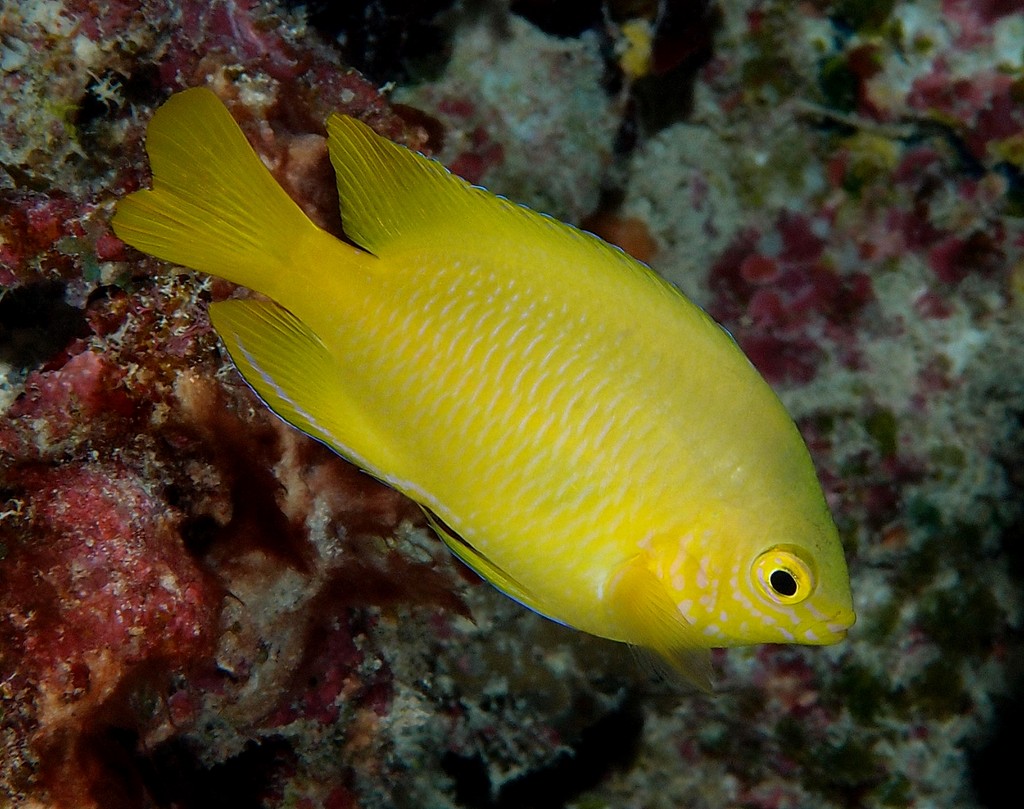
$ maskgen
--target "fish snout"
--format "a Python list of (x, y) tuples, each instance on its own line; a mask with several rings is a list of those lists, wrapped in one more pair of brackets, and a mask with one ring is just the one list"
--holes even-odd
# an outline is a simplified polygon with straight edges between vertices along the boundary
[(825, 625), (830, 634), (835, 636), (837, 641), (846, 637), (847, 631), (853, 626), (856, 621), (856, 615), (852, 608), (843, 608), (836, 615), (826, 621)]

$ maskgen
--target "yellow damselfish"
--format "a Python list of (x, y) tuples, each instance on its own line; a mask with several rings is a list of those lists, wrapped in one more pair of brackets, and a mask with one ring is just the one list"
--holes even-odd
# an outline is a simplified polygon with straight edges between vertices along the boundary
[(469, 185), (432, 161), (381, 138), (352, 117), (333, 115), (326, 125), (346, 233), (358, 249), (315, 226), (276, 183), (216, 95), (200, 87), (173, 96), (151, 119), (147, 143), (155, 186), (120, 201), (113, 224), (117, 236), (144, 252), (252, 288), (271, 300), (244, 298), (211, 304), (210, 317), (243, 377), (280, 417), (419, 503), (455, 555), (510, 597), (549, 618), (586, 632), (653, 650), (702, 687), (709, 688), (709, 648), (767, 642), (827, 644), (841, 640), (855, 620), (845, 559), (807, 449), (778, 399), (723, 328), (652, 271), (600, 239)]

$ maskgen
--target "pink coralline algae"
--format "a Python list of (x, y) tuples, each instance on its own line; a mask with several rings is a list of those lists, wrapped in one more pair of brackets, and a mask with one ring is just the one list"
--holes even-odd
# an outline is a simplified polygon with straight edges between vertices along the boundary
[(34, 777), (53, 785), (51, 796), (57, 803), (103, 802), (93, 775), (102, 767), (97, 742), (114, 729), (130, 728), (143, 721), (132, 701), (165, 692), (175, 676), (185, 676), (196, 662), (208, 659), (214, 649), (222, 589), (187, 553), (178, 530), (180, 515), (168, 514), (165, 503), (147, 491), (149, 483), (123, 464), (112, 461), (59, 467), (31, 466), (7, 478), (6, 516), (0, 526), (0, 542), (4, 548), (3, 587), (0, 593), (0, 665), (4, 726), (19, 728), (30, 745), (30, 757), (24, 758), (8, 748), (0, 779), (29, 779), (29, 771), (38, 767)]
[[(91, 73), (110, 77), (111, 104), (93, 108), (98, 124), (83, 121), (52, 144), (56, 163), (88, 128), (93, 152), (112, 173), (102, 189), (68, 179), (61, 188), (39, 190), (55, 172), (45, 151), (27, 158), (6, 148), (0, 162), (18, 188), (0, 188), (0, 317), (5, 377), (18, 390), (0, 417), (0, 732), (0, 804), (127, 807), (198, 801), (186, 773), (205, 769), (177, 740), (231, 717), (203, 746), (208, 767), (233, 758), (252, 737), (327, 733), (350, 754), (310, 792), (311, 805), (351, 806), (356, 769), (379, 768), (377, 724), (391, 702), (392, 674), (371, 642), (375, 610), (407, 602), (463, 613), (455, 578), (435, 564), (436, 542), (411, 559), (394, 538), (400, 524), (421, 533), (422, 518), (405, 501), (270, 416), (236, 376), (226, 385), (211, 381), (228, 370), (198, 301), (231, 294), (229, 284), (202, 287), (180, 276), (154, 274), (155, 262), (141, 262), (109, 231), (110, 197), (145, 184), (141, 119), (127, 104), (155, 103), (174, 89), (211, 75), (284, 184), (329, 228), (338, 225), (321, 125), (329, 112), (346, 109), (407, 144), (419, 146), (426, 135), (391, 112), (376, 89), (355, 72), (339, 67), (315, 39), (300, 47), (293, 31), (252, 2), (153, 7), (147, 20), (135, 4), (69, 5), (49, 25), (79, 38), (79, 49), (96, 57)], [(257, 777), (253, 791), (263, 801), (282, 796), (288, 775), (308, 781), (310, 764), (291, 751)], [(156, 67), (135, 72), (115, 43), (125, 36), (152, 46)], [(230, 76), (239, 68), (261, 81), (262, 103), (244, 105)], [(54, 97), (81, 92), (84, 110), (93, 92), (69, 79), (54, 82)], [(16, 115), (1, 124), (13, 145), (23, 141)], [(140, 757), (157, 748), (159, 764), (144, 765)], [(27, 39), (44, 31), (28, 24), (17, 34)], [(269, 741), (248, 759), (279, 749)], [(36, 77), (24, 76), (23, 95)]]
[(17, 279), (19, 270), (32, 262), (46, 266), (55, 275), (66, 278), (75, 275), (77, 269), (67, 254), (59, 249), (60, 240), (80, 238), (86, 234), (76, 218), (81, 214), (81, 207), (76, 201), (59, 194), (53, 195), (25, 192), (0, 200), (0, 232), (4, 237), (0, 245), (0, 283), (11, 286)]
[[(757, 247), (766, 241), (765, 235), (745, 234), (712, 268), (708, 282), (715, 297), (709, 311), (722, 322), (743, 324), (737, 340), (754, 363), (771, 382), (809, 382), (815, 375), (825, 350), (824, 340), (837, 347), (840, 362), (854, 368), (858, 361), (856, 341), (860, 315), (873, 299), (870, 277), (860, 272), (841, 274), (823, 260), (824, 240), (814, 232), (815, 224), (799, 215), (784, 212), (775, 226), (780, 248), (770, 252)], [(817, 220), (820, 227), (832, 228), (828, 220)]]
[(501, 144), (491, 141), (486, 131), (481, 127), (476, 127), (471, 133), (469, 139), (469, 148), (455, 158), (450, 167), (452, 171), (472, 183), (479, 182), (486, 174), (488, 170), (502, 163), (504, 156), (504, 150)]
[(997, 152), (1001, 143), (1013, 137), (1019, 140), (1024, 124), (1024, 113), (1020, 101), (1024, 90), (1019, 79), (996, 73), (956, 77), (942, 60), (937, 60), (931, 72), (915, 81), (908, 100), (910, 108), (937, 118), (952, 125), (963, 139), (970, 154), (981, 161)]
[[(131, 295), (96, 296), (87, 309), (91, 334), (24, 380), (24, 390), (0, 420), (2, 459), (0, 674), (4, 704), (0, 727), (9, 742), (0, 767), (0, 782), (8, 791), (62, 806), (139, 806), (154, 788), (138, 771), (113, 772), (111, 756), (134, 756), (133, 744), (152, 746), (194, 730), (214, 716), (232, 715), (234, 732), (291, 733), (296, 726), (332, 727), (338, 740), (366, 756), (376, 749), (375, 725), (392, 698), (391, 673), (365, 639), (373, 631), (367, 605), (388, 609), (404, 601), (462, 611), (451, 577), (435, 570), (431, 552), (416, 561), (382, 540), (417, 516), (398, 495), (357, 472), (321, 446), (300, 437), (265, 411), (238, 380), (224, 389), (194, 372), (203, 366), (210, 377), (220, 364), (206, 320), (194, 322), (180, 304), (190, 287), (167, 280), (165, 286), (144, 285)], [(324, 785), (342, 788), (352, 779), (353, 755)], [(341, 535), (347, 541), (343, 555), (333, 550)]]
[(941, 0), (942, 12), (955, 27), (957, 32), (954, 43), (958, 49), (983, 46), (991, 43), (992, 29), (993, 24), (1011, 15), (1015, 16), (1022, 12), (1018, 0), (959, 0)]

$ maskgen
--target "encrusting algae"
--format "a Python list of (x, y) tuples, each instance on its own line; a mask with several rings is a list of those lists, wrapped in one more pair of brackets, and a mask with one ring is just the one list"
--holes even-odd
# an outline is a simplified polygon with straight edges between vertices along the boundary
[(782, 405), (727, 333), (699, 308), (642, 264), (593, 236), (468, 185), (438, 164), (392, 143), (351, 118), (335, 115), (327, 122), (345, 232), (359, 247), (344, 243), (314, 225), (271, 177), (218, 97), (202, 87), (177, 94), (155, 114), (147, 134), (155, 187), (123, 199), (112, 224), (119, 238), (143, 251), (250, 288), (271, 299), (237, 299), (211, 305), (210, 317), (244, 378), (280, 417), (418, 502), (454, 554), (506, 594), (546, 617), (592, 634), (653, 650), (704, 689), (710, 688), (709, 648), (768, 642), (827, 644), (842, 640), (855, 619), (843, 551), (805, 445)]

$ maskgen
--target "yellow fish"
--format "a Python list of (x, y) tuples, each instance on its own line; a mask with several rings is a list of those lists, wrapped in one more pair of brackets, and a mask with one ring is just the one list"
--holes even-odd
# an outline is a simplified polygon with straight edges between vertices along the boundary
[(436, 163), (382, 138), (354, 119), (334, 114), (326, 125), (346, 232), (359, 248), (338, 240), (313, 224), (273, 179), (213, 92), (200, 87), (173, 96), (152, 118), (147, 142), (155, 186), (120, 201), (112, 226), (121, 239), (147, 253), (252, 288), (271, 300), (244, 298), (212, 304), (210, 317), (243, 377), (280, 417), (419, 503), (454, 554), (503, 592), (542, 615), (585, 632), (653, 650), (703, 688), (710, 687), (709, 648), (767, 642), (827, 644), (841, 640), (855, 620), (844, 554), (805, 445), (782, 405), (726, 332), (692, 302), (646, 267), (596, 237), (471, 186)]

